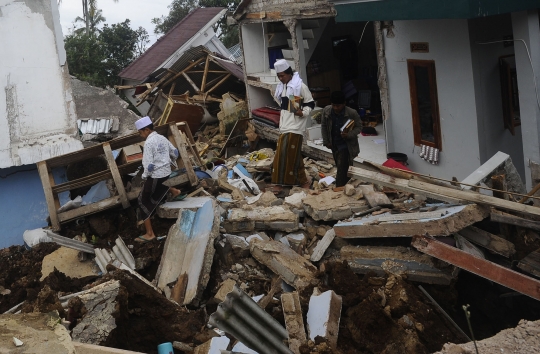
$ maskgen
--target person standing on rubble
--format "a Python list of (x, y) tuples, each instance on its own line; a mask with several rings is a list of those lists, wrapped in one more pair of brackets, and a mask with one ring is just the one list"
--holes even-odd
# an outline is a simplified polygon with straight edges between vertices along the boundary
[(159, 204), (170, 190), (173, 200), (180, 195), (181, 191), (175, 188), (170, 188), (162, 184), (168, 179), (171, 172), (171, 160), (172, 158), (175, 162), (179, 155), (178, 150), (172, 145), (168, 139), (154, 131), (154, 127), (150, 118), (147, 116), (136, 121), (135, 124), (140, 136), (146, 140), (144, 146), (142, 164), (144, 171), (142, 176), (145, 181), (142, 189), (138, 197), (139, 208), (137, 213), (138, 217), (138, 225), (144, 223), (146, 230), (146, 234), (138, 237), (135, 241), (142, 242), (147, 242), (156, 238), (152, 228), (151, 220), (150, 218)]
[(299, 185), (305, 188), (309, 188), (311, 180), (306, 175), (301, 151), (303, 138), (310, 112), (316, 106), (311, 93), (308, 88), (303, 82), (298, 73), (293, 71), (288, 62), (284, 59), (280, 59), (275, 62), (274, 67), (280, 82), (277, 86), (274, 96), (275, 101), (278, 103), (281, 109), (279, 126), (280, 134), (277, 144), (272, 171), (272, 183), (283, 185)]
[(348, 180), (347, 174), (349, 166), (353, 166), (353, 161), (360, 151), (358, 140), (358, 136), (362, 127), (360, 116), (354, 109), (345, 106), (346, 99), (342, 91), (334, 91), (331, 95), (331, 105), (326, 106), (323, 110), (321, 121), (321, 130), (324, 146), (332, 150), (333, 157), (337, 168), (336, 183), (336, 187), (344, 186)]

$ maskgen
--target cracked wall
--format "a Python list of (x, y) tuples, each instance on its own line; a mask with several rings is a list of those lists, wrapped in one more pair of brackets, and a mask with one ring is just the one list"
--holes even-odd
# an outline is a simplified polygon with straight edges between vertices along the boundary
[(0, 168), (30, 164), (45, 159), (80, 149), (82, 145), (77, 137), (75, 106), (73, 102), (69, 73), (65, 64), (65, 54), (56, 0), (5, 0), (0, 3), (0, 48), (2, 48), (2, 58), (0, 62), (0, 124)]

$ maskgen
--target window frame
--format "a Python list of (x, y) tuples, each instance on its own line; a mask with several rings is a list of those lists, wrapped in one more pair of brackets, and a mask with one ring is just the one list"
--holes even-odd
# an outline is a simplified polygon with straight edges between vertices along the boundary
[[(427, 60), (407, 59), (407, 63), (409, 82), (410, 96), (412, 112), (412, 118), (414, 137), (414, 144), (417, 146), (424, 145), (436, 148), (442, 151), (442, 139), (437, 88), (436, 81), (435, 60)], [(428, 75), (430, 90), (430, 99), (432, 108), (433, 120), (433, 126), (434, 142), (422, 140), (417, 93), (415, 67), (426, 67), (428, 70)]]

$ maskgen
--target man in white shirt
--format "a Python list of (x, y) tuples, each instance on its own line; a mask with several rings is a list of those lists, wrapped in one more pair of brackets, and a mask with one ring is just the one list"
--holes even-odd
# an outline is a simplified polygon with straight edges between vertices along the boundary
[(179, 155), (178, 151), (170, 142), (167, 138), (155, 132), (151, 119), (147, 116), (136, 121), (135, 124), (140, 136), (146, 140), (144, 147), (142, 163), (144, 170), (142, 177), (146, 179), (138, 198), (139, 205), (138, 214), (139, 225), (144, 223), (146, 230), (146, 234), (138, 237), (135, 241), (142, 242), (147, 242), (156, 238), (153, 231), (150, 218), (159, 204), (170, 190), (173, 198), (179, 197), (181, 190), (174, 188), (170, 188), (162, 184), (168, 179), (171, 172), (171, 159), (175, 162)]
[(308, 88), (302, 81), (298, 73), (294, 72), (286, 60), (280, 59), (275, 62), (274, 67), (280, 81), (274, 94), (274, 98), (281, 108), (279, 130), (280, 128), (280, 135), (277, 144), (272, 171), (272, 183), (283, 185), (299, 185), (305, 188), (309, 188), (311, 182), (306, 175), (301, 151), (303, 138), (310, 112), (315, 107), (315, 103), (311, 94)]

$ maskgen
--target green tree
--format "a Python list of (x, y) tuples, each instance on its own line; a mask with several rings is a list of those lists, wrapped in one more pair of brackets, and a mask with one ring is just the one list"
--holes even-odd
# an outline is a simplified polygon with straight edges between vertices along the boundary
[[(91, 8), (89, 12), (89, 29), (88, 34), (95, 34), (98, 30), (99, 32), (98, 25), (101, 23), (106, 21), (106, 19), (102, 14), (102, 10), (100, 9)], [(86, 24), (86, 20), (78, 15), (74, 22), (77, 23), (77, 22), (81, 22)], [(86, 32), (86, 27), (85, 27), (74, 30), (77, 32)]]
[(140, 55), (140, 47), (142, 42), (144, 46), (148, 43), (146, 30), (140, 27), (137, 31), (130, 28), (130, 21), (128, 19), (121, 23), (111, 25), (105, 24), (100, 32), (96, 34), (81, 32), (75, 32), (65, 37), (65, 46), (70, 73), (80, 79), (88, 82), (93, 85), (102, 87), (116, 85), (119, 80), (118, 75), (122, 69), (126, 67)]
[[(186, 16), (189, 12), (198, 7), (224, 7), (228, 9), (228, 11), (233, 11), (237, 7), (241, 0), (173, 0), (169, 7), (169, 14), (160, 18), (155, 18), (151, 20), (156, 26), (154, 32), (157, 34), (164, 34), (166, 33)], [(238, 33), (238, 26), (228, 26), (226, 22), (226, 17), (224, 16), (216, 25), (215, 31), (223, 42), (225, 46), (229, 47), (237, 44), (239, 40)]]
[[(92, 9), (97, 9), (97, 0), (81, 0), (82, 2), (83, 14), (82, 20), (83, 19), (85, 23), (86, 35), (90, 34), (90, 21), (91, 17), (90, 12), (91, 14)], [(62, 0), (58, 0), (58, 1), (59, 6), (62, 2)], [(114, 2), (118, 2), (118, 0), (113, 0)]]

